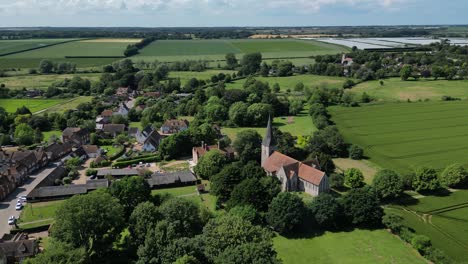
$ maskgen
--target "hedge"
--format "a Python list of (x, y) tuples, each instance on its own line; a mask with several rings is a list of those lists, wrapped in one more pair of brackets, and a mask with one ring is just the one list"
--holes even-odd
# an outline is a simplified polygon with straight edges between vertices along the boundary
[(112, 161), (120, 157), (124, 154), (126, 149), (125, 146), (122, 145), (121, 148), (121, 150), (110, 157), (108, 158)]

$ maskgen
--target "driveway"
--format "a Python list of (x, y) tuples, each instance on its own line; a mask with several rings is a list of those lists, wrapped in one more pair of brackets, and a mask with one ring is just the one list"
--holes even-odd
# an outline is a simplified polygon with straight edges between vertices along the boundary
[(16, 202), (19, 197), (23, 195), (27, 195), (45, 178), (51, 173), (54, 168), (58, 166), (59, 162), (56, 163), (51, 163), (46, 167), (42, 169), (31, 175), (29, 179), (21, 186), (20, 186), (14, 191), (6, 198), (0, 202), (0, 239), (4, 234), (8, 233), (13, 226), (8, 226), (8, 217), (11, 216), (19, 217), (21, 211), (15, 211)]

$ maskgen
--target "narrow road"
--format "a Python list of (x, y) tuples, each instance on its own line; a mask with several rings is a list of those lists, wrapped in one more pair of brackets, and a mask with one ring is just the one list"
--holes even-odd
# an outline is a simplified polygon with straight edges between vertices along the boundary
[(15, 208), (17, 200), (20, 196), (27, 195), (45, 178), (57, 167), (59, 163), (51, 163), (46, 167), (32, 174), (28, 180), (21, 186), (20, 186), (14, 191), (6, 198), (0, 202), (0, 239), (4, 234), (8, 233), (13, 226), (8, 225), (8, 218), (11, 216), (19, 217), (21, 211), (16, 211)]

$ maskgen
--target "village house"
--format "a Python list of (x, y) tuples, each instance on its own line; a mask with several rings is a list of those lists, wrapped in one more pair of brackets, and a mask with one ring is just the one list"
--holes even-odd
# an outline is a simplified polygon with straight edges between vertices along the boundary
[(346, 56), (346, 54), (343, 54), (342, 57), (341, 61), (341, 65), (346, 66), (351, 66), (353, 63), (353, 59)]
[(42, 90), (36, 89), (30, 89), (26, 91), (26, 96), (30, 98), (38, 97), (42, 96), (43, 92)]
[(203, 142), (202, 141), (202, 146), (198, 147), (193, 147), (192, 150), (192, 158), (193, 166), (197, 165), (200, 158), (205, 155), (208, 151), (214, 150), (218, 151), (224, 155), (229, 159), (233, 159), (234, 157), (234, 150), (233, 148), (229, 146), (224, 148), (221, 147), (219, 143), (216, 145), (208, 145)]
[(153, 130), (153, 128), (150, 124), (149, 126), (147, 126), (142, 130), (138, 130), (136, 134), (135, 133), (135, 137), (138, 143), (143, 144), (149, 136)]
[(142, 151), (152, 152), (156, 151), (158, 149), (161, 139), (163, 138), (158, 131), (154, 130), (153, 130), (145, 140), (143, 143)]
[(189, 123), (187, 120), (182, 120), (172, 119), (164, 122), (160, 129), (160, 133), (163, 135), (171, 135), (179, 132), (184, 131), (188, 129)]
[(109, 134), (110, 136), (115, 137), (120, 134), (124, 132), (125, 130), (125, 124), (105, 124), (103, 127), (102, 131), (105, 133)]
[(67, 155), (72, 151), (72, 146), (69, 142), (65, 143), (56, 142), (51, 144), (44, 148), (44, 150), (48, 156), (49, 160), (54, 161)]
[(89, 143), (90, 138), (90, 134), (88, 130), (85, 128), (84, 129), (77, 127), (67, 127), (62, 133), (62, 142), (66, 143), (70, 143), (75, 147), (83, 145)]
[(39, 253), (39, 248), (37, 242), (34, 240), (30, 240), (26, 238), (21, 239), (13, 241), (6, 241), (0, 242), (0, 261), (6, 260), (5, 264), (10, 263), (22, 263), (26, 258), (33, 257)]
[(88, 157), (89, 158), (97, 158), (101, 153), (101, 152), (100, 148), (96, 145), (83, 145), (82, 147), (84, 151)]
[(128, 98), (129, 94), (129, 87), (119, 87), (116, 91), (115, 95), (116, 94), (119, 97)]
[(301, 162), (277, 151), (275, 139), (273, 135), (271, 118), (269, 118), (265, 137), (263, 140), (261, 148), (261, 163), (262, 167), (266, 172), (268, 176), (275, 176), (280, 180), (282, 191), (300, 191), (305, 192), (313, 196), (317, 196), (322, 193), (329, 191), (329, 183), (328, 178), (325, 172), (321, 171), (317, 161), (305, 162)]
[(34, 171), (47, 165), (48, 161), (48, 156), (44, 151), (40, 150), (26, 150), (8, 151), (0, 149), (0, 168), (2, 168), (0, 172), (0, 177), (6, 176), (10, 175), (14, 177), (15, 183), (17, 186), (23, 183), (27, 179), (29, 174)]

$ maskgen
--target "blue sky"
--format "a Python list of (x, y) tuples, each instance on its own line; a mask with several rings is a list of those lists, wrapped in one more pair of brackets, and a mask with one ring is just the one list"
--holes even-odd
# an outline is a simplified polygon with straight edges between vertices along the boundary
[(0, 27), (33, 26), (109, 26), (175, 27), (182, 26), (320, 26), (353, 25), (452, 24), (468, 24), (468, 0), (306, 0), (127, 0), (0, 0)]

